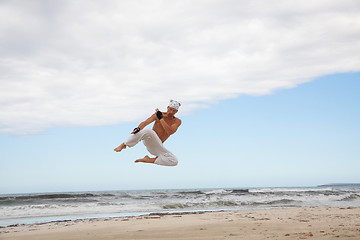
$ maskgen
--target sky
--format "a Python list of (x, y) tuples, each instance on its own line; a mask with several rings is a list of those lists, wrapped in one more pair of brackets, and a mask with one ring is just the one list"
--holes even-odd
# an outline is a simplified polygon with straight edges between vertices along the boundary
[[(359, 96), (360, 82), (360, 1), (222, 1), (218, 0), (206, 1), (81, 1), (4, 1), (0, 2), (0, 193), (109, 190), (180, 188), (315, 186), (319, 184), (343, 182), (360, 182), (360, 124)], [(149, 164), (135, 164), (134, 160), (148, 154), (142, 143), (116, 154), (113, 149), (125, 140), (134, 127), (153, 113), (156, 107), (164, 111), (170, 99), (176, 99), (182, 104), (177, 115), (183, 121), (179, 129), (164, 145), (180, 159), (177, 167), (166, 167)]]

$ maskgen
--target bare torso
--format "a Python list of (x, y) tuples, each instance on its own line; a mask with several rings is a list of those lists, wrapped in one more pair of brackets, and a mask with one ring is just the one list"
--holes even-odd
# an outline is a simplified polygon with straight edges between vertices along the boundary
[[(153, 129), (157, 134), (162, 142), (166, 142), (164, 141), (167, 140), (171, 134), (168, 134), (165, 130), (163, 126), (161, 124), (157, 118), (153, 126)], [(177, 118), (173, 116), (174, 117), (168, 117), (166, 112), (163, 112), (163, 118), (169, 126), (179, 123), (180, 119)]]

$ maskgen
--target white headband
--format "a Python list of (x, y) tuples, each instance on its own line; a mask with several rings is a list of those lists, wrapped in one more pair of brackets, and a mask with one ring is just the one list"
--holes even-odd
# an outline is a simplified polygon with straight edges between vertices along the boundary
[(181, 105), (180, 103), (174, 100), (170, 100), (169, 107), (175, 108), (177, 111)]

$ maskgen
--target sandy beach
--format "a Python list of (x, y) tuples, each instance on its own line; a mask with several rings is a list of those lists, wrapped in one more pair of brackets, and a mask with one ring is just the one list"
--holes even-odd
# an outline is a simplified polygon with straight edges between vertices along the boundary
[(0, 229), (0, 239), (7, 240), (71, 240), (85, 239), (89, 240), (135, 239), (202, 239), (206, 240), (231, 239), (321, 239), (360, 239), (360, 207), (302, 207), (300, 208), (283, 208), (263, 210), (247, 210), (224, 212), (208, 212), (167, 214), (161, 215), (157, 214), (135, 217), (77, 220), (5, 227)]

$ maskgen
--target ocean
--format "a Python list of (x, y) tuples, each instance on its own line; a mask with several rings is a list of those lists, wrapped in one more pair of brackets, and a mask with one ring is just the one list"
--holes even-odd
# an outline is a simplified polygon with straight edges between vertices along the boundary
[(315, 187), (259, 188), (250, 188), (196, 189), (150, 190), (115, 191), (79, 192), (44, 193), (14, 194), (0, 195), (0, 227), (15, 225), (93, 218), (119, 217), (144, 215), (152, 213), (172, 213), (181, 212), (235, 210), (281, 208), (308, 206), (339, 206), (343, 207), (360, 206), (360, 185), (327, 185)]

